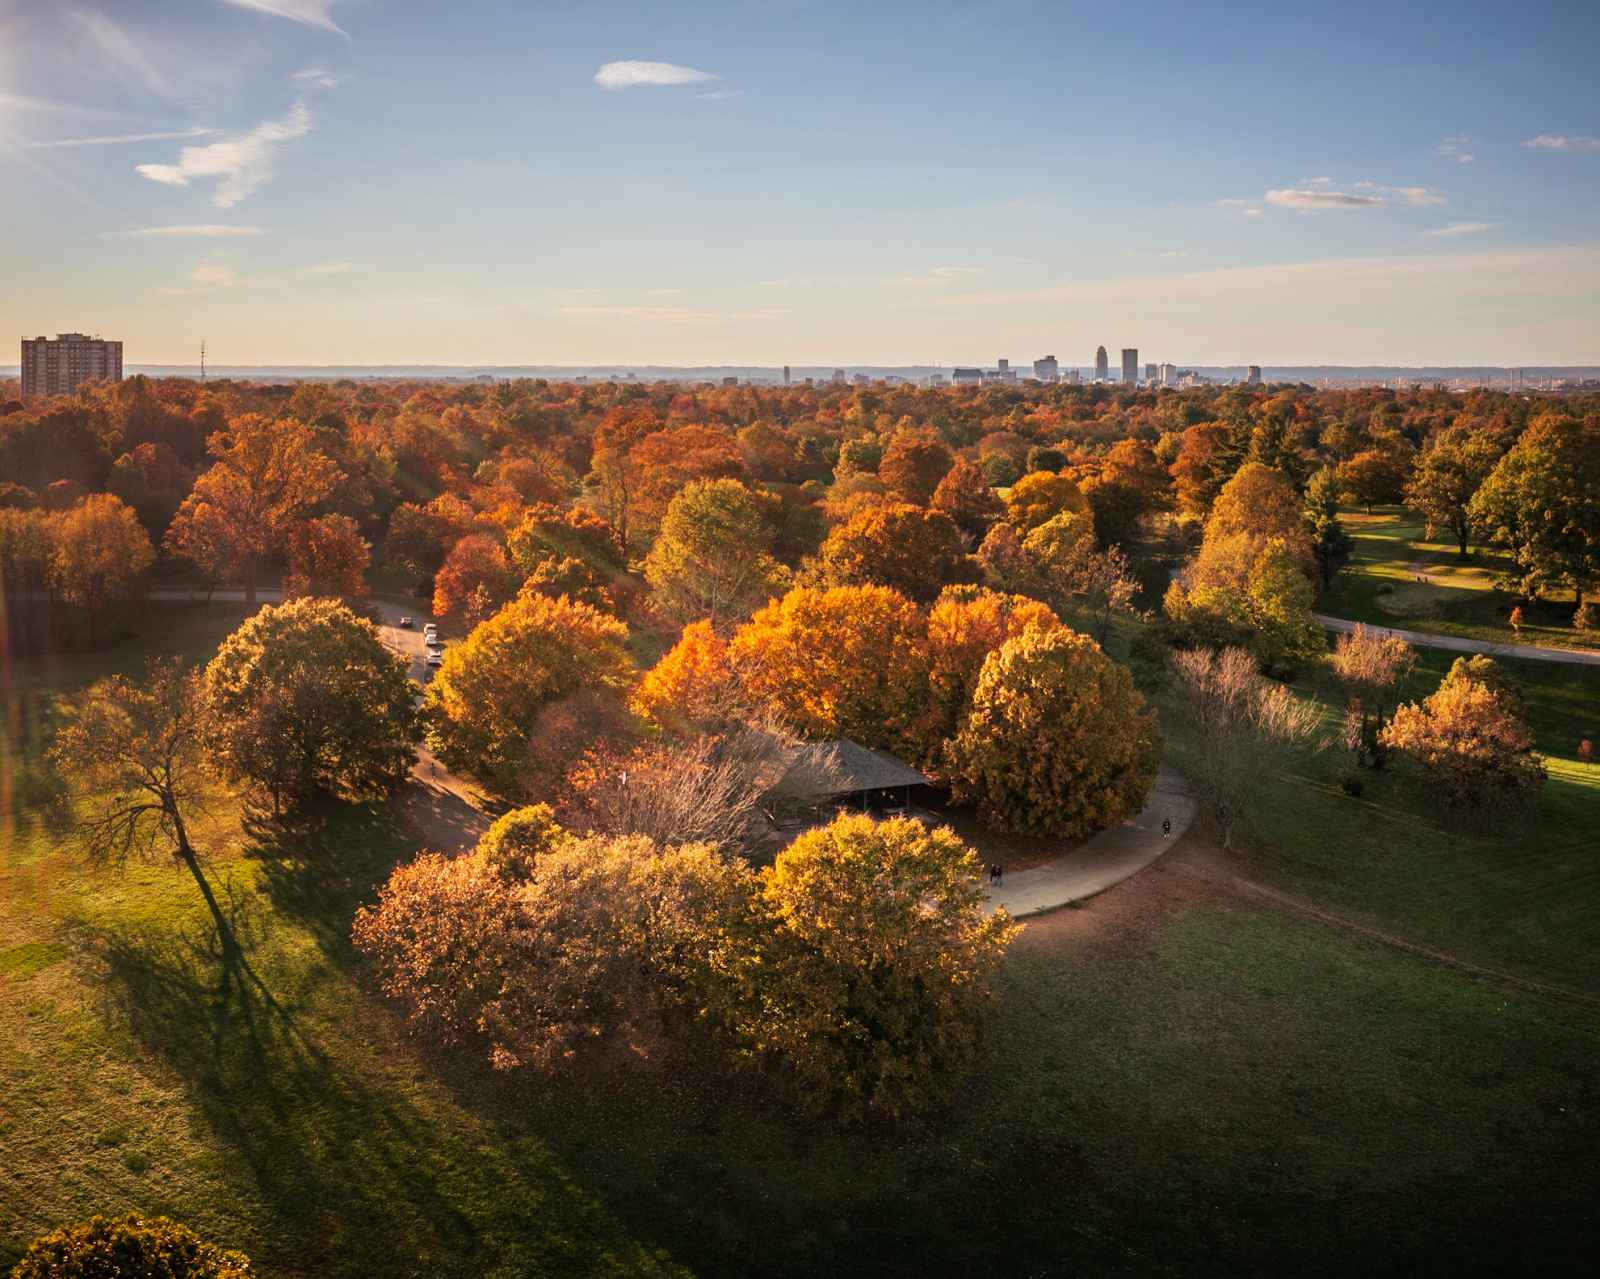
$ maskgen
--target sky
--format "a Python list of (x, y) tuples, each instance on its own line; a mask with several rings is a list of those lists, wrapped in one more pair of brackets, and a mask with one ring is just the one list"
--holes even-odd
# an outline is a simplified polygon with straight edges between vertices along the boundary
[(1600, 95), (1592, 81), (1600, 5), (1585, 3), (1269, 3), (1154, 0), (1139, 6), (1063, 3), (500, 0), (0, 0), (0, 330), (19, 336), (78, 329), (124, 339), (126, 363), (193, 364), (203, 337), (213, 364), (984, 364), (1056, 354), (1066, 366), (1090, 365), (1096, 345), (1180, 364), (1600, 365)]

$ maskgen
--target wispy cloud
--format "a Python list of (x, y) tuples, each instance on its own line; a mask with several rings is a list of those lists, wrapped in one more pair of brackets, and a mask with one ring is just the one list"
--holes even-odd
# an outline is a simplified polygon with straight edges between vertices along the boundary
[(1303, 211), (1376, 208), (1402, 205), (1418, 207), (1446, 204), (1445, 196), (1431, 188), (1382, 186), (1366, 181), (1354, 183), (1355, 192), (1338, 191), (1319, 186), (1268, 190), (1263, 198), (1266, 204)]
[(1443, 158), (1452, 159), (1461, 164), (1470, 164), (1475, 162), (1475, 155), (1467, 150), (1471, 140), (1467, 134), (1457, 134), (1443, 140), (1436, 149), (1436, 154)]
[(75, 104), (0, 91), (0, 110), (71, 116), (85, 118), (115, 118), (116, 113), (79, 106)]
[(133, 229), (113, 234), (118, 238), (151, 239), (178, 238), (201, 238), (212, 239), (257, 237), (267, 234), (260, 226), (213, 224), (197, 224), (193, 225), (169, 225)]
[(331, 14), (332, 0), (223, 0), (227, 4), (282, 18), (308, 26), (323, 29), (350, 38), (333, 20)]
[(1182, 259), (1190, 256), (1189, 251), (1183, 250), (1169, 250), (1157, 252), (1155, 256), (1164, 259)]
[(1600, 137), (1581, 135), (1558, 135), (1542, 134), (1522, 142), (1524, 147), (1547, 150), (1589, 152), (1600, 151)]
[(706, 92), (697, 93), (695, 97), (700, 100), (713, 101), (721, 101), (744, 96), (743, 91), (737, 90), (714, 90)]
[(1262, 208), (1258, 207), (1248, 207), (1243, 210), (1243, 216), (1251, 218), (1259, 218), (1263, 216), (1264, 212)]
[(1267, 190), (1264, 197), (1266, 204), (1303, 211), (1319, 210), (1382, 207), (1386, 202), (1382, 197), (1355, 194), (1331, 190), (1303, 188)]
[(939, 278), (946, 279), (983, 274), (987, 268), (976, 266), (939, 266), (930, 269), (929, 274)]
[(344, 274), (352, 269), (353, 264), (348, 262), (339, 262), (314, 265), (302, 269), (299, 274), (309, 277), (323, 277)]
[(108, 135), (33, 141), (17, 144), (26, 149), (48, 149), (133, 144), (156, 141), (178, 140), (206, 136), (216, 132), (210, 128), (194, 127), (187, 130)]
[(1220, 208), (1243, 208), (1251, 203), (1248, 200), (1236, 198), (1226, 198), (1214, 201), (1214, 206)]
[(1321, 176), (1310, 178), (1302, 179), (1300, 185), (1309, 188), (1326, 188), (1332, 186), (1332, 178), (1327, 176)]
[(313, 87), (331, 89), (337, 87), (340, 82), (338, 78), (326, 69), (319, 67), (309, 67), (293, 73), (290, 77), (291, 81)]
[(172, 99), (172, 87), (167, 79), (151, 62), (138, 45), (119, 24), (103, 13), (75, 8), (68, 10), (72, 20), (96, 48), (105, 64), (121, 79), (163, 99)]
[(182, 148), (177, 164), (144, 164), (136, 166), (136, 171), (148, 179), (168, 185), (186, 187), (196, 178), (218, 178), (219, 183), (212, 202), (219, 208), (232, 207), (247, 197), (273, 176), (275, 150), (279, 144), (301, 137), (310, 132), (313, 126), (312, 115), (304, 104), (297, 104), (283, 120), (265, 122), (247, 134), (203, 146)]
[(1412, 207), (1425, 207), (1442, 205), (1448, 203), (1443, 194), (1430, 188), (1420, 187), (1386, 187), (1381, 189), (1396, 198), (1399, 202)]
[(1422, 238), (1450, 238), (1480, 233), (1496, 229), (1500, 224), (1484, 222), (1464, 222), (1422, 232)]
[(719, 80), (720, 76), (693, 68), (670, 63), (646, 61), (617, 61), (603, 64), (594, 75), (594, 83), (607, 91), (620, 91), (643, 86), (673, 86)]

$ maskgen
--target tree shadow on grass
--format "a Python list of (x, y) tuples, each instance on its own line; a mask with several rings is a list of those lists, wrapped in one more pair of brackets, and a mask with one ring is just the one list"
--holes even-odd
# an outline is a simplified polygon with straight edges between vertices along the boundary
[(415, 854), (415, 840), (404, 830), (393, 808), (382, 804), (351, 804), (329, 801), (303, 812), (277, 817), (249, 811), (243, 821), (246, 856), (256, 862), (262, 873), (261, 889), (275, 909), (311, 929), (327, 954), (348, 958), (351, 954), (350, 931), (357, 908), (375, 899), (378, 888), (395, 865)]
[(236, 1183), (242, 1240), (259, 1263), (281, 1272), (318, 1275), (661, 1274), (675, 1270), (661, 1254), (637, 1244), (541, 1141), (504, 1142), (486, 1122), (456, 1106), (403, 1054), (385, 1053), (388, 1018), (359, 1003), (322, 1044), (299, 1011), (277, 1000), (254, 970), (227, 972), (213, 938), (164, 930), (102, 930), (88, 940), (101, 970), (102, 1014), (170, 1068), (185, 1083), (194, 1109), (228, 1153), (225, 1174)]

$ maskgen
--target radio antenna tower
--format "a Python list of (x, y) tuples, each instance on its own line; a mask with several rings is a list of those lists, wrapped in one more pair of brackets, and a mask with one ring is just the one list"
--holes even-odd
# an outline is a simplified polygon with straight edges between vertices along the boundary
[(205, 340), (202, 339), (200, 347), (200, 380), (203, 386), (206, 381), (206, 367), (205, 363), (206, 355), (206, 347)]

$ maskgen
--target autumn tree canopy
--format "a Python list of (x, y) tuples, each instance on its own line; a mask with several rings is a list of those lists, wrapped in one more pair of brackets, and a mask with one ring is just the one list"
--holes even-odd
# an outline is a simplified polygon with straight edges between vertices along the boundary
[(429, 746), (452, 768), (469, 773), (503, 795), (520, 793), (519, 777), (537, 729), (538, 712), (553, 701), (583, 689), (619, 699), (632, 684), (634, 665), (626, 650), (627, 627), (620, 622), (580, 602), (531, 594), (523, 595), (474, 629), (466, 640), (450, 649), (425, 695)]
[(334, 599), (305, 598), (263, 608), (229, 636), (205, 670), (204, 688), (209, 741), (216, 764), (228, 777), (261, 787), (277, 807), (302, 805), (320, 793), (367, 797), (390, 793), (407, 778), (422, 731), (407, 660), (385, 648), (374, 626)]
[(1007, 641), (985, 660), (965, 720), (949, 747), (950, 768), (958, 800), (977, 803), (983, 819), (1001, 829), (1036, 835), (1083, 835), (1139, 812), (1157, 773), (1161, 741), (1153, 715), (1135, 688), (1129, 671), (1105, 656), (1091, 638), (1061, 627), (1031, 627)]

